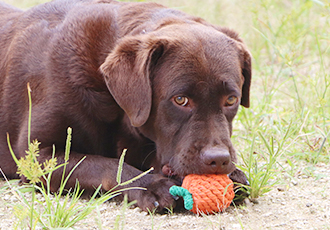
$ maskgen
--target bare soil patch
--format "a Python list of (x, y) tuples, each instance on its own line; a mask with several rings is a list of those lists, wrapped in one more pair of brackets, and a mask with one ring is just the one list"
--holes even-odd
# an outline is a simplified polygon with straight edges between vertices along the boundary
[[(297, 175), (286, 184), (279, 185), (275, 187), (268, 193), (253, 202), (248, 200), (245, 205), (236, 208), (231, 206), (224, 213), (200, 217), (189, 212), (160, 215), (156, 214), (152, 215), (142, 212), (137, 208), (131, 208), (124, 211), (122, 205), (118, 205), (114, 202), (106, 202), (85, 221), (74, 227), (77, 229), (101, 229), (111, 229), (115, 228), (116, 218), (122, 218), (118, 222), (125, 229), (217, 229), (225, 230), (236, 229), (330, 229), (330, 201), (329, 197), (330, 185), (330, 166), (323, 164), (317, 164), (312, 178), (303, 174)], [(13, 229), (16, 220), (12, 212), (11, 204), (18, 201), (11, 193), (6, 193), (1, 195), (0, 200), (0, 229)], [(0, 181), (0, 188), (4, 185), (5, 181)]]

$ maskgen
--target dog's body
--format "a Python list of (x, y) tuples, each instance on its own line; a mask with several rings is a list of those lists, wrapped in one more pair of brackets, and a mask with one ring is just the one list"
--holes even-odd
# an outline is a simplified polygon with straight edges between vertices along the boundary
[[(230, 141), (232, 121), (240, 104), (249, 107), (249, 91), (251, 75), (251, 58), (243, 43), (233, 31), (211, 25), (199, 18), (190, 16), (154, 3), (121, 3), (109, 0), (60, 0), (41, 5), (24, 12), (0, 2), (0, 167), (8, 177), (15, 178), (17, 168), (8, 150), (6, 136), (8, 132), (14, 151), (18, 157), (24, 156), (27, 145), (28, 109), (27, 82), (32, 90), (32, 123), (31, 140), (36, 139), (41, 142), (39, 160), (43, 161), (51, 157), (54, 144), (59, 163), (63, 161), (67, 127), (73, 127), (73, 136), (69, 167), (73, 167), (84, 155), (88, 156), (75, 171), (67, 186), (74, 186), (77, 177), (85, 191), (91, 191), (100, 184), (105, 191), (116, 185), (117, 159), (124, 148), (128, 148), (123, 173), (123, 180), (129, 179), (152, 166), (156, 169), (153, 173), (135, 182), (132, 186), (148, 187), (147, 191), (127, 191), (130, 200), (136, 199), (142, 209), (152, 209), (155, 205), (161, 208), (170, 206), (174, 202), (167, 189), (177, 181), (168, 178), (180, 179), (188, 174), (221, 173), (229, 174), (235, 170), (236, 153)], [(57, 191), (61, 171), (57, 170), (52, 177), (51, 190)]]

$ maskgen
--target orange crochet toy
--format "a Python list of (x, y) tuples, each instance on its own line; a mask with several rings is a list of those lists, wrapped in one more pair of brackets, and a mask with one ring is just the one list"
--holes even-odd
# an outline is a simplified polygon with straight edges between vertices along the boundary
[(183, 196), (185, 208), (197, 214), (211, 214), (224, 211), (231, 203), (235, 195), (233, 188), (233, 182), (226, 174), (222, 175), (218, 175), (212, 174), (202, 175), (190, 174), (185, 177), (183, 181), (182, 187), (176, 186), (172, 186), (170, 189), (170, 193), (174, 196)]

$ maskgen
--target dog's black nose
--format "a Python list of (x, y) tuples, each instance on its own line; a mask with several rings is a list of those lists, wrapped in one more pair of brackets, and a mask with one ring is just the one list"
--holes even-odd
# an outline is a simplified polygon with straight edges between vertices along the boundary
[(221, 148), (212, 148), (205, 150), (203, 154), (202, 155), (202, 159), (203, 163), (207, 166), (207, 171), (209, 171), (209, 173), (226, 174), (231, 173), (235, 168), (234, 164), (232, 163), (230, 154), (228, 150)]

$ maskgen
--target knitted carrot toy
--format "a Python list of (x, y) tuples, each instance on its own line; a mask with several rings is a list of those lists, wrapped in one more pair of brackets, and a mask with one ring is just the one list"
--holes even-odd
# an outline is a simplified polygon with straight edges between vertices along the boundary
[(218, 175), (212, 174), (202, 175), (190, 174), (185, 177), (183, 181), (182, 187), (176, 186), (172, 186), (169, 191), (173, 196), (182, 196), (184, 200), (184, 205), (186, 209), (198, 214), (204, 213), (205, 214), (211, 214), (217, 212), (221, 212), (225, 210), (231, 203), (235, 195), (233, 189), (233, 183), (226, 174), (222, 175)]

